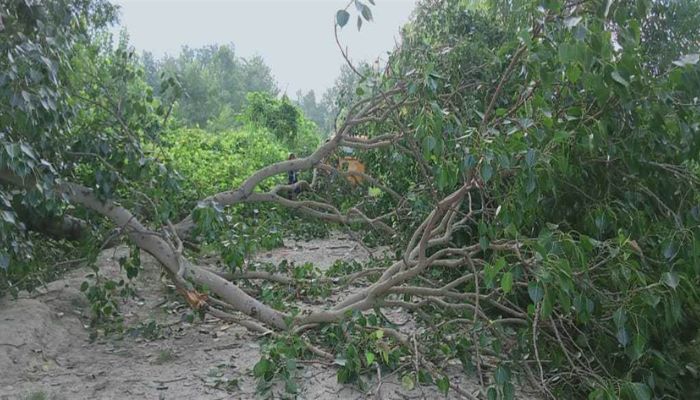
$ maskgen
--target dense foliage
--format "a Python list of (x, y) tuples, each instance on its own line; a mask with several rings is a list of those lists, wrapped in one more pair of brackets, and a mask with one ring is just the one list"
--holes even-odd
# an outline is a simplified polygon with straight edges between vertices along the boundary
[(246, 95), (251, 92), (261, 92), (275, 96), (279, 91), (270, 69), (259, 56), (247, 59), (236, 56), (234, 45), (214, 45), (196, 49), (184, 47), (177, 57), (167, 56), (158, 60), (150, 53), (144, 53), (142, 59), (147, 81), (158, 93), (162, 93), (161, 83), (163, 78), (176, 77), (182, 88), (183, 95), (178, 101), (173, 112), (178, 119), (187, 126), (204, 128), (213, 121), (227, 120), (228, 126), (218, 126), (219, 129), (234, 127), (234, 116), (242, 111), (246, 103)]
[(319, 141), (319, 131), (315, 124), (304, 117), (300, 109), (296, 106), (285, 96), (278, 100), (264, 93), (257, 92), (247, 94), (247, 105), (239, 120), (252, 125), (256, 128), (266, 130), (274, 135), (274, 138), (295, 151), (307, 154), (314, 150), (317, 146)]
[[(258, 126), (243, 117), (247, 90), (276, 91), (268, 69), (257, 59), (245, 62), (234, 57), (229, 47), (183, 53), (189, 63), (164, 62), (162, 76), (155, 82), (147, 62), (145, 68), (123, 35), (114, 42), (106, 29), (114, 20), (117, 11), (107, 2), (67, 1), (35, 2), (10, 2), (0, 8), (2, 47), (0, 86), (3, 128), (0, 132), (0, 171), (31, 183), (23, 187), (1, 186), (0, 273), (5, 273), (0, 289), (30, 287), (55, 274), (45, 264), (57, 259), (56, 252), (70, 255), (99, 248), (109, 235), (110, 226), (94, 214), (68, 205), (55, 190), (55, 185), (63, 179), (93, 187), (104, 198), (120, 197), (126, 206), (157, 224), (179, 216), (199, 200), (240, 181), (258, 167), (287, 158), (290, 151), (307, 152), (315, 147), (320, 139), (316, 127), (288, 102), (265, 96), (271, 104), (286, 104), (297, 128), (295, 137), (280, 143), (266, 126)], [(176, 128), (182, 125), (196, 124), (186, 111), (194, 89), (177, 68), (168, 69), (171, 64), (186, 65), (191, 69), (241, 80), (242, 88), (224, 99), (212, 95), (210, 99), (222, 107), (232, 108), (233, 97), (238, 96), (237, 113), (220, 113), (209, 132)], [(34, 249), (35, 231), (59, 240), (45, 251)], [(241, 67), (241, 71), (224, 66), (224, 58)], [(85, 241), (76, 248), (63, 239)], [(275, 125), (278, 115), (269, 115), (268, 122)], [(87, 261), (94, 261), (95, 252), (91, 251)], [(83, 262), (85, 257), (69, 257)]]
[[(121, 43), (116, 48), (104, 41), (101, 31), (114, 19), (115, 9), (106, 2), (74, 1), (70, 2), (5, 2), (0, 9), (0, 39), (2, 75), (0, 83), (2, 129), (1, 133), (0, 172), (34, 184), (21, 188), (3, 185), (0, 189), (3, 219), (0, 235), (2, 242), (0, 258), (2, 269), (24, 270), (31, 268), (35, 254), (30, 229), (42, 230), (72, 225), (66, 217), (67, 206), (53, 189), (55, 180), (59, 176), (94, 185), (103, 196), (114, 194), (116, 182), (151, 175), (158, 170), (157, 164), (151, 163), (140, 148), (140, 142), (151, 139), (158, 126), (155, 110), (156, 102), (139, 76), (132, 54)], [(40, 224), (19, 215), (35, 215)], [(120, 108), (116, 113), (112, 107), (118, 97)]]
[[(141, 57), (147, 83), (153, 88), (154, 92), (168, 104), (173, 104), (173, 113), (178, 123), (190, 127), (198, 127), (216, 131), (239, 127), (238, 118), (251, 105), (250, 100), (257, 100), (258, 107), (264, 98), (272, 100), (280, 93), (271, 70), (260, 56), (255, 56), (249, 59), (236, 56), (234, 44), (224, 45), (213, 45), (195, 49), (183, 47), (178, 55), (156, 58), (152, 53), (144, 52)], [(306, 93), (299, 91), (294, 102), (308, 120), (313, 121), (321, 132), (327, 136), (331, 128), (331, 114), (335, 97), (333, 89), (329, 89), (318, 102), (313, 90)], [(178, 96), (173, 96), (172, 84), (177, 84)], [(249, 93), (259, 93), (256, 97), (250, 98)]]
[[(349, 106), (357, 96), (357, 85), (361, 79), (352, 70), (348, 65), (343, 64), (335, 81), (333, 86), (327, 89), (322, 95), (320, 99), (316, 99), (316, 95), (313, 90), (304, 94), (301, 90), (296, 93), (296, 102), (307, 118), (315, 122), (324, 136), (329, 136), (334, 132), (336, 120), (339, 114), (343, 108)], [(369, 69), (368, 65), (362, 64), (359, 69)]]
[[(260, 60), (238, 60), (230, 46), (185, 51), (177, 58), (157, 62), (147, 55), (141, 61), (129, 47), (125, 36), (113, 45), (105, 29), (114, 18), (115, 8), (100, 0), (58, 0), (47, 2), (19, 1), (0, 4), (0, 273), (5, 285), (16, 285), (46, 260), (79, 252), (89, 263), (114, 229), (157, 257), (189, 300), (201, 291), (276, 329), (253, 373), (265, 383), (281, 374), (292, 393), (297, 358), (310, 356), (310, 342), (335, 352), (341, 382), (356, 382), (376, 367), (398, 370), (411, 363), (402, 380), (406, 386), (433, 382), (443, 391), (451, 390), (448, 378), (432, 367), (457, 360), (485, 386), (481, 397), (513, 399), (515, 383), (526, 380), (549, 397), (605, 399), (695, 398), (699, 395), (700, 243), (700, 29), (697, 0), (582, 1), (528, 0), (482, 2), (427, 0), (421, 2), (383, 72), (365, 67), (346, 69), (326, 103), (336, 134), (312, 158), (267, 167), (261, 183), (247, 177), (295, 152), (307, 156), (319, 146), (318, 129), (286, 98), (277, 99), (274, 81)], [(244, 270), (244, 258), (257, 249), (279, 244), (278, 226), (290, 220), (281, 205), (343, 222), (344, 227), (377, 226), (378, 219), (350, 219), (341, 214), (380, 215), (385, 231), (373, 229), (368, 237), (393, 245), (399, 261), (372, 264), (397, 282), (396, 287), (372, 288), (362, 305), (352, 304), (346, 311), (308, 313), (319, 321), (309, 323), (294, 300), (327, 297), (340, 279), (362, 271), (358, 264), (336, 265), (323, 275), (311, 266), (268, 266), (266, 271)], [(275, 279), (260, 286), (257, 301), (229, 281), (219, 289), (212, 273), (188, 265), (178, 234), (218, 253), (231, 273), (267, 272)], [(351, 146), (372, 177), (353, 187), (336, 168), (338, 155), (329, 146)], [(397, 334), (380, 310), (385, 301), (413, 310), (417, 326), (410, 343)], [(283, 174), (303, 165), (331, 170), (294, 199)], [(109, 285), (84, 285), (99, 318), (112, 318), (116, 312)], [(83, 248), (52, 241), (49, 251), (34, 245), (44, 235), (83, 240)], [(355, 3), (358, 28), (372, 17), (368, 4)], [(138, 272), (138, 249), (124, 264), (130, 279)], [(463, 222), (431, 226), (432, 217), (441, 213)], [(338, 28), (348, 24), (350, 12), (341, 9), (336, 16)], [(445, 241), (424, 239), (434, 230), (447, 232)], [(257, 201), (268, 205), (254, 208), (241, 203)], [(236, 305), (241, 297), (254, 310)], [(367, 281), (384, 283), (374, 273)]]
[(326, 104), (322, 100), (318, 102), (314, 90), (311, 90), (304, 94), (300, 89), (296, 94), (295, 102), (309, 120), (313, 121), (326, 137), (330, 133), (331, 133), (327, 126), (328, 122), (329, 114)]
[(188, 201), (181, 209), (191, 208), (192, 203), (213, 193), (220, 192), (239, 185), (245, 177), (263, 166), (285, 159), (288, 153), (284, 147), (273, 141), (263, 132), (252, 130), (229, 131), (213, 133), (197, 129), (179, 129), (168, 133), (164, 140), (169, 143), (164, 147), (166, 156), (178, 172), (184, 177), (180, 186), (182, 199)]
[[(577, 7), (564, 2), (515, 2), (506, 9), (517, 25), (502, 24), (503, 18), (469, 10), (459, 2), (428, 1), (418, 8), (415, 20), (404, 28), (404, 41), (390, 62), (392, 76), (415, 76), (409, 85), (411, 96), (395, 118), (374, 127), (375, 136), (397, 128), (408, 133), (404, 146), (363, 156), (374, 173), (384, 175), (394, 189), (410, 197), (412, 213), (425, 215), (433, 209), (434, 201), (455, 190), (465, 180), (475, 176), (486, 189), (474, 207), (485, 212), (454, 237), (457, 245), (481, 244), (486, 257), (484, 284), (527, 313), (530, 326), (506, 333), (519, 345), (493, 337), (493, 351), (511, 347), (510, 360), (534, 356), (522, 344), (537, 346), (549, 370), (598, 371), (593, 375), (559, 376), (552, 380), (556, 398), (591, 394), (591, 398), (650, 398), (653, 393), (689, 398), (697, 395), (697, 351), (698, 332), (698, 259), (700, 255), (698, 161), (700, 146), (698, 39), (697, 1), (586, 2)], [(573, 342), (578, 350), (569, 353), (557, 332), (535, 344), (532, 329), (538, 323), (559, 325), (560, 332), (574, 328)], [(510, 255), (487, 251), (489, 244), (507, 239), (520, 241), (521, 252)], [(409, 218), (403, 228), (409, 236), (420, 219)], [(455, 271), (445, 271), (434, 278), (448, 283)], [(447, 318), (470, 318), (470, 313), (456, 312)], [(476, 332), (484, 338), (488, 329), (475, 327)], [(457, 338), (448, 352), (459, 351)], [(467, 285), (462, 290), (472, 292), (479, 288)], [(569, 354), (580, 354), (582, 360), (572, 359)], [(528, 262), (519, 254), (533, 254)]]

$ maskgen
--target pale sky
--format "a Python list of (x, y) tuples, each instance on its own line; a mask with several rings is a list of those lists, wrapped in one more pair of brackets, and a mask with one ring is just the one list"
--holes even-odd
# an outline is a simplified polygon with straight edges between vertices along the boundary
[[(344, 61), (335, 43), (333, 35), (333, 23), (336, 11), (348, 4), (347, 0), (235, 0), (201, 1), (189, 0), (112, 0), (121, 7), (120, 24), (126, 27), (132, 45), (139, 51), (151, 51), (157, 56), (177, 54), (183, 45), (195, 48), (210, 44), (234, 44), (238, 55), (244, 57), (260, 55), (271, 68), (281, 90), (293, 97), (298, 89), (316, 91), (317, 99), (335, 80)], [(350, 22), (340, 31), (341, 44), (347, 45), (353, 61), (365, 60), (372, 61), (379, 57), (386, 58), (386, 53), (391, 50), (399, 39), (399, 29), (409, 18), (417, 0), (375, 0), (376, 5), (371, 7), (375, 21), (364, 23), (359, 33), (356, 26), (356, 9), (352, 5)]]

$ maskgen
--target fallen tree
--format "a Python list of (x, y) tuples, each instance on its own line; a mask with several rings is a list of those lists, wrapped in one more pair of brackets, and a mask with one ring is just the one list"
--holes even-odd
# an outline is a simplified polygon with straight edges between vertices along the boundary
[[(88, 108), (106, 113), (95, 124), (118, 126), (97, 140), (87, 135), (76, 143), (100, 149), (97, 157), (81, 155), (77, 164), (89, 162), (101, 174), (87, 177), (51, 167), (75, 160), (76, 151), (51, 161), (47, 146), (21, 124), (12, 125), (11, 143), (26, 155), (0, 164), (0, 182), (26, 194), (40, 187), (45, 196), (87, 209), (97, 218), (106, 218), (137, 247), (156, 257), (186, 300), (194, 308), (285, 340), (298, 340), (316, 356), (331, 358), (344, 351), (357, 368), (343, 367), (345, 381), (374, 365), (374, 360), (357, 361), (357, 346), (378, 330), (416, 364), (408, 378), (424, 382), (423, 370), (446, 389), (439, 366), (449, 359), (458, 359), (466, 370), (473, 369), (484, 390), (474, 395), (452, 387), (464, 396), (512, 398), (516, 372), (550, 397), (649, 398), (652, 392), (693, 393), (693, 360), (686, 360), (683, 350), (698, 332), (691, 319), (698, 313), (698, 192), (699, 108), (695, 95), (700, 88), (697, 59), (687, 55), (663, 73), (645, 54), (667, 43), (653, 35), (669, 9), (653, 2), (641, 8), (629, 3), (553, 2), (542, 8), (530, 3), (512, 17), (515, 28), (492, 16), (466, 12), (457, 4), (437, 1), (424, 3), (383, 73), (364, 78), (361, 98), (342, 111), (332, 138), (306, 157), (275, 163), (252, 174), (237, 188), (209, 196), (177, 223), (170, 220), (179, 212), (162, 212), (168, 192), (145, 193), (159, 185), (150, 181), (142, 188), (143, 175), (160, 177), (140, 146), (155, 116), (124, 113), (120, 105), (145, 101), (124, 90), (127, 101), (86, 102)], [(343, 226), (362, 227), (390, 238), (399, 255), (387, 267), (370, 271), (376, 276), (348, 295), (343, 282), (360, 279), (356, 272), (343, 278), (318, 280), (343, 297), (333, 307), (279, 310), (241, 287), (254, 279), (290, 286), (310, 283), (286, 275), (249, 270), (222, 272), (197, 263), (182, 244), (202, 233), (198, 213), (223, 211), (245, 203), (270, 203)], [(261, 189), (272, 178), (290, 171), (316, 170), (347, 175), (324, 161), (342, 147), (354, 148), (371, 169), (362, 178), (387, 195), (381, 203), (349, 205), (324, 201), (312, 181)], [(409, 334), (375, 316), (392, 307), (414, 312), (421, 329)], [(106, 81), (118, 88), (129, 87), (127, 75), (115, 75)], [(329, 343), (327, 332), (340, 329), (348, 343)], [(129, 206), (153, 209), (147, 222)], [(395, 368), (398, 362), (387, 354), (377, 364)], [(281, 196), (298, 188), (305, 190), (298, 200)], [(347, 22), (346, 11), (338, 12), (336, 30)], [(639, 18), (649, 21), (646, 30), (629, 22)], [(654, 323), (660, 309), (664, 311), (664, 324)], [(135, 198), (121, 196), (115, 185)]]

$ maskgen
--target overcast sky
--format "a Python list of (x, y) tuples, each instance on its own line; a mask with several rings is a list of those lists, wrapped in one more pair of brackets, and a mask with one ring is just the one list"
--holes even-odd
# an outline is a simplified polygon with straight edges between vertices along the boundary
[[(293, 97), (298, 89), (317, 91), (317, 99), (324, 90), (332, 85), (344, 61), (334, 41), (332, 29), (336, 11), (347, 4), (347, 0), (231, 0), (206, 1), (184, 0), (112, 0), (121, 6), (120, 24), (126, 27), (132, 45), (139, 51), (151, 51), (157, 56), (177, 54), (181, 46), (199, 47), (210, 44), (234, 43), (238, 55), (247, 57), (260, 54), (271, 68), (281, 90)], [(399, 37), (399, 27), (408, 21), (416, 0), (376, 0), (373, 8), (374, 21), (363, 25), (362, 30), (358, 33), (354, 18), (357, 14), (353, 7), (351, 21), (341, 32), (341, 42), (348, 46), (351, 58), (355, 60), (373, 60), (379, 57), (386, 58), (386, 53), (392, 49)]]

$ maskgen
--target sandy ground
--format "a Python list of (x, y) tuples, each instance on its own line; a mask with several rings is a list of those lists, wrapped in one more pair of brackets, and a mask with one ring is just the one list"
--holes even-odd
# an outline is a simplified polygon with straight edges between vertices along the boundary
[(370, 258), (370, 254), (368, 250), (372, 252), (373, 257), (380, 258), (386, 255), (390, 255), (390, 251), (388, 247), (381, 247), (374, 249), (367, 249), (347, 236), (339, 234), (331, 234), (329, 238), (323, 239), (313, 239), (309, 241), (300, 241), (292, 239), (284, 239), (284, 246), (273, 251), (261, 252), (256, 258), (258, 261), (278, 264), (285, 259), (298, 265), (301, 265), (308, 262), (313, 264), (321, 270), (325, 270), (329, 267), (337, 260), (365, 262)]
[[(154, 320), (163, 327), (157, 340), (148, 340), (140, 335), (126, 335), (122, 338), (107, 336), (91, 342), (86, 324), (90, 306), (79, 288), (90, 269), (77, 269), (33, 294), (24, 293), (16, 300), (9, 298), (0, 299), (0, 400), (11, 399), (220, 399), (291, 398), (279, 386), (266, 396), (256, 395), (256, 382), (251, 370), (260, 357), (261, 338), (243, 328), (211, 318), (190, 324), (181, 320), (187, 311), (161, 280), (157, 263), (149, 255), (142, 255), (144, 270), (135, 281), (138, 298), (124, 300), (120, 306), (127, 327), (137, 327)], [(376, 392), (377, 384), (370, 378), (370, 390), (364, 392), (351, 385), (341, 385), (336, 382), (336, 370), (331, 366), (313, 363), (303, 363), (298, 372), (299, 399), (365, 399), (370, 398), (393, 399), (446, 398), (431, 387), (418, 387), (407, 393), (401, 386), (399, 377), (392, 375), (384, 377), (379, 396)], [(362, 247), (337, 235), (327, 239), (306, 242), (286, 241), (284, 247), (259, 254), (260, 261), (278, 262), (285, 258), (296, 263), (312, 262), (323, 270), (337, 259), (366, 260), (369, 255)], [(117, 260), (129, 252), (124, 246), (104, 251), (99, 257), (98, 264), (102, 275), (115, 278), (122, 275)], [(475, 382), (463, 374), (458, 366), (452, 366), (451, 380), (464, 389), (475, 391)], [(392, 312), (392, 319), (402, 319), (406, 316)], [(452, 391), (447, 398), (461, 398)]]

